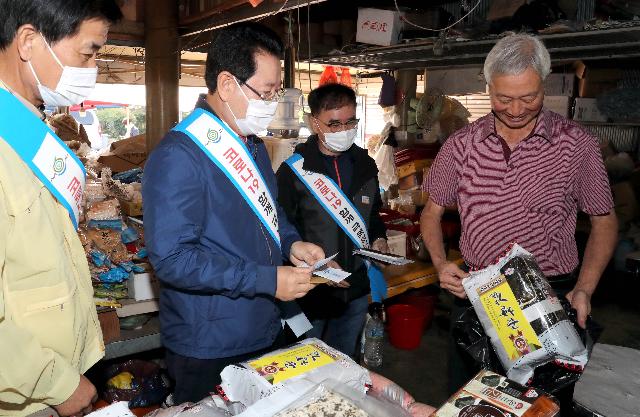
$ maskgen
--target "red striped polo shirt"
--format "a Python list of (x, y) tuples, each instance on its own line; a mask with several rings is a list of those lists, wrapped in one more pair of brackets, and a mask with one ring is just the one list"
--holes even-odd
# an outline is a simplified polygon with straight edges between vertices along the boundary
[(605, 215), (613, 209), (612, 195), (597, 139), (576, 123), (548, 110), (543, 109), (531, 134), (511, 151), (504, 140), (496, 133), (494, 115), (491, 113), (466, 126), (449, 137), (438, 154), (423, 185), (423, 189), (429, 192), (431, 200), (441, 206), (457, 204), (462, 224), (460, 247), (465, 262), (473, 267), (482, 268), (492, 263), (500, 256), (511, 242), (516, 242), (534, 255), (545, 275), (552, 276), (571, 272), (578, 264), (578, 255), (575, 237), (577, 210), (592, 215)]

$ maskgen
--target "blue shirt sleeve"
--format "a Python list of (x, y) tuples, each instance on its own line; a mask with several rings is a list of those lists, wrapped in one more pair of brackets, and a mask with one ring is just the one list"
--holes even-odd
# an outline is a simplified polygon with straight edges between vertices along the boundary
[(200, 180), (203, 176), (198, 160), (187, 144), (172, 143), (160, 145), (151, 155), (145, 167), (142, 190), (144, 206), (145, 239), (149, 254), (149, 258), (159, 279), (168, 285), (185, 290), (214, 293), (232, 297), (244, 296), (252, 297), (258, 294), (275, 295), (276, 285), (276, 267), (261, 265), (228, 253), (217, 252), (209, 246), (202, 245), (201, 238), (205, 217), (213, 214), (207, 211), (203, 195), (205, 186)]

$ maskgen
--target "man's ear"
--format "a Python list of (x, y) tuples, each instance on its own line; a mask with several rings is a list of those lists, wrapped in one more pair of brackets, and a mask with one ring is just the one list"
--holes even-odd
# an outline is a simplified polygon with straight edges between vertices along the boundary
[(218, 74), (217, 81), (217, 85), (216, 89), (222, 101), (224, 102), (228, 101), (230, 97), (234, 94), (237, 87), (237, 84), (235, 80), (233, 75), (226, 71), (222, 71)]
[(309, 121), (309, 126), (314, 133), (317, 134), (321, 133), (319, 130), (318, 123), (319, 123), (317, 119), (314, 115), (310, 114), (309, 115), (308, 119)]
[(21, 26), (17, 29), (16, 34), (14, 38), (14, 42), (17, 49), (19, 55), (22, 61), (26, 62), (31, 60), (33, 53), (33, 44), (39, 36), (39, 33), (32, 24), (26, 24)]

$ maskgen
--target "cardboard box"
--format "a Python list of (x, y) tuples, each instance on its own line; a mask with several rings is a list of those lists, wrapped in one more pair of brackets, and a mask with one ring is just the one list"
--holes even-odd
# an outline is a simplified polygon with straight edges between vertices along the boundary
[(137, 301), (155, 299), (159, 297), (159, 283), (155, 276), (151, 273), (142, 273), (138, 274), (133, 274), (128, 283), (128, 288), (129, 298), (135, 299)]
[(125, 215), (132, 216), (143, 216), (143, 208), (142, 201), (136, 202), (129, 201), (123, 200), (119, 200), (121, 210)]
[(570, 117), (570, 109), (572, 102), (572, 97), (562, 95), (558, 96), (549, 96), (545, 95), (543, 105), (545, 108), (561, 115), (565, 117)]
[(603, 93), (617, 88), (618, 84), (622, 77), (622, 71), (618, 68), (599, 67), (590, 65), (588, 66), (581, 61), (578, 61), (574, 64), (577, 77), (579, 78), (578, 93), (578, 97), (597, 97)]
[(110, 308), (106, 309), (101, 309), (98, 313), (98, 317), (103, 336), (103, 340), (105, 344), (106, 344), (119, 339), (120, 337), (120, 330), (119, 321), (118, 317), (114, 308)]
[(401, 27), (401, 14), (394, 10), (386, 10), (370, 8), (359, 8), (358, 12), (356, 41), (374, 45), (386, 46), (398, 44)]
[(425, 168), (430, 166), (434, 160), (430, 159), (422, 159), (420, 160), (415, 160), (401, 165), (397, 167), (397, 174), (399, 178), (402, 178), (416, 173), (421, 171)]
[(110, 152), (99, 157), (98, 162), (103, 165), (110, 167), (113, 173), (121, 172), (140, 167), (144, 167), (147, 157), (145, 134), (125, 139), (111, 143)]
[(573, 96), (575, 91), (576, 75), (572, 73), (559, 73), (557, 74), (550, 74), (547, 78), (544, 83), (545, 90), (545, 94), (549, 96)]
[(579, 98), (581, 97), (575, 99), (574, 109), (573, 114), (573, 119), (577, 121), (602, 122), (606, 122), (607, 118), (598, 110), (597, 105), (597, 100), (594, 98)]

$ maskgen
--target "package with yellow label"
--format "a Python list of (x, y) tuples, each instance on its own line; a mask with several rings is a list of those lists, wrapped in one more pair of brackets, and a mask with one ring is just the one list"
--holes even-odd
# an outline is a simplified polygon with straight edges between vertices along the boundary
[(368, 371), (357, 364), (348, 356), (330, 347), (318, 339), (310, 338), (283, 349), (277, 350), (251, 360), (234, 365), (227, 366), (221, 373), (221, 388), (230, 402), (238, 402), (248, 407), (263, 398), (270, 396), (275, 393), (289, 397), (293, 397), (330, 378), (361, 392), (366, 393), (367, 386), (372, 386)]
[(517, 244), (495, 264), (477, 272), (473, 272), (462, 283), (480, 321), (510, 379), (523, 384), (532, 376), (535, 368), (551, 361), (557, 361), (574, 369), (582, 369), (588, 360), (588, 353), (576, 330), (551, 287), (531, 254)]

